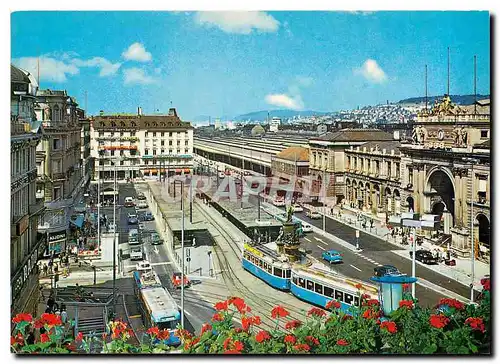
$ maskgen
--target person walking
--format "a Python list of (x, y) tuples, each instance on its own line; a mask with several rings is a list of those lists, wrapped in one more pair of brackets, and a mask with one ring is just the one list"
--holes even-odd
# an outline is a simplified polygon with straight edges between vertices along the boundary
[(61, 304), (61, 320), (63, 323), (64, 326), (67, 323), (68, 315), (67, 313), (65, 304)]

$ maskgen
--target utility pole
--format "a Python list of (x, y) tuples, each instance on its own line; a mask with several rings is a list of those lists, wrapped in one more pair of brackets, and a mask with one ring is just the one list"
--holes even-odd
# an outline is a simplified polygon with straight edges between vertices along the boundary
[(428, 91), (427, 84), (428, 86), (427, 73), (427, 65), (425, 65), (425, 111), (427, 115), (428, 107)]
[(117, 193), (116, 189), (117, 187), (116, 172), (116, 159), (114, 165), (114, 183), (113, 206), (113, 223), (114, 227), (113, 228), (113, 315), (117, 314), (116, 313), (116, 236), (117, 232), (116, 219), (116, 197)]
[(98, 194), (97, 205), (97, 213), (98, 217), (97, 222), (97, 234), (98, 244), (99, 250), (101, 247), (100, 228), (100, 203), (101, 205), (100, 198), (100, 161), (99, 154), (97, 159), (98, 163), (97, 169), (98, 171), (98, 175), (97, 184), (98, 182), (97, 189)]
[(477, 113), (477, 95), (476, 82), (477, 78), (476, 69), (476, 55), (474, 55), (474, 115), (478, 114)]
[[(184, 200), (183, 195), (184, 187), (184, 183), (185, 182), (181, 181), (181, 213), (182, 217), (181, 230), (181, 249), (182, 253), (181, 278), (181, 326), (184, 330), (184, 288), (185, 278), (184, 274), (185, 270), (185, 262), (184, 239), (185, 222), (184, 215)], [(175, 184), (174, 189), (175, 191)]]
[(475, 268), (475, 264), (474, 259), (475, 261), (474, 232), (474, 215), (473, 210), (474, 210), (473, 206), (474, 196), (474, 178), (475, 180), (474, 171), (474, 163), (471, 163), (471, 279), (470, 290), (471, 288), (470, 297), (470, 302), (474, 304), (474, 290)]
[(192, 202), (192, 187), (193, 179), (194, 178), (190, 177), (189, 196), (189, 201), (190, 207), (189, 205), (190, 211), (190, 221), (191, 225), (193, 223), (192, 218), (193, 209)]
[(450, 49), (449, 47), (447, 48), (448, 54), (447, 65), (448, 69), (447, 86), (447, 95), (450, 96)]

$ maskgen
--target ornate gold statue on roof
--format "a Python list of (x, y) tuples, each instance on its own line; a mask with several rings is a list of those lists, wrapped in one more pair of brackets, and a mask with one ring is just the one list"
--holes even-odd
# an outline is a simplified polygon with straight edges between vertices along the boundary
[(435, 103), (431, 112), (432, 115), (447, 115), (451, 114), (453, 113), (451, 112), (456, 110), (456, 105), (452, 103), (451, 98), (446, 93), (440, 103), (436, 100), (435, 99)]

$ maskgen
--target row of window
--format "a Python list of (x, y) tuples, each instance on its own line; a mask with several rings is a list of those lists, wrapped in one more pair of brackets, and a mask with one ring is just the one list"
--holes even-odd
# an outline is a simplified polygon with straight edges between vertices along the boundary
[(330, 299), (334, 299), (340, 302), (342, 302), (348, 305), (352, 305), (359, 306), (359, 297), (341, 290), (332, 288), (328, 286), (306, 279), (298, 277), (294, 275), (292, 279), (293, 284), (315, 293), (325, 296)]
[[(165, 145), (165, 141), (163, 140), (161, 140), (160, 145), (163, 146)], [(167, 145), (171, 146), (173, 145), (173, 141), (171, 140), (169, 140), (169, 144)], [(179, 140), (177, 140), (177, 146), (179, 146), (181, 145), (181, 141)], [(186, 146), (190, 145), (189, 144), (189, 142), (187, 139), (184, 144)], [(145, 142), (146, 144), (150, 144), (150, 143), (149, 139), (146, 139)], [(153, 144), (153, 146), (156, 146), (156, 142), (154, 139)]]
[[(120, 160), (118, 165), (122, 166), (125, 165), (125, 166), (130, 165), (142, 165), (140, 164), (148, 165), (150, 164), (153, 166), (163, 166), (185, 164), (186, 160), (184, 159), (169, 159), (164, 161), (162, 160), (160, 165), (160, 161), (144, 160), (142, 164), (141, 160), (137, 159), (133, 159), (131, 160), (121, 161)], [(111, 166), (113, 165), (111, 160), (99, 160), (97, 163), (98, 166)]]
[(34, 167), (36, 157), (36, 153), (35, 148), (31, 147), (27, 147), (29, 148), (24, 148), (16, 150), (16, 151), (11, 153), (11, 176), (16, 176), (19, 174), (27, 172)]
[(281, 278), (290, 278), (291, 276), (291, 270), (289, 269), (283, 270), (279, 268), (275, 267), (274, 267), (270, 264), (255, 256), (246, 251), (242, 254), (244, 258), (249, 261), (253, 264), (268, 272), (268, 273)]
[[(164, 137), (172, 137), (176, 136), (180, 139), (184, 135), (187, 139), (188, 137), (188, 132), (156, 132), (145, 132), (145, 137), (148, 137), (150, 133), (151, 133), (153, 137), (159, 136)], [(132, 136), (130, 137), (136, 136), (136, 131), (125, 132), (121, 131), (122, 132), (116, 132), (117, 136)], [(106, 136), (114, 137), (115, 136), (115, 132), (111, 131), (112, 132), (108, 132)], [(105, 136), (105, 132), (101, 131), (99, 131), (99, 137), (103, 137)], [(125, 135), (125, 133), (130, 133), (130, 135)]]
[[(189, 149), (177, 149), (176, 152), (178, 154), (187, 154), (189, 153)], [(159, 155), (164, 155), (166, 154), (166, 150), (165, 149), (161, 149)], [(144, 155), (149, 155), (149, 149), (145, 149), (144, 151)], [(157, 155), (157, 150), (155, 149), (152, 150), (152, 155)], [(170, 149), (168, 150), (168, 154), (173, 154), (174, 152), (174, 150)]]

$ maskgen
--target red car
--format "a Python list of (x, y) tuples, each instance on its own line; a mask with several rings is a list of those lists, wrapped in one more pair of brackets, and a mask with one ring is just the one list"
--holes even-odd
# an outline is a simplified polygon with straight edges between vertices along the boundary
[[(182, 280), (180, 271), (173, 274), (172, 279), (172, 283), (175, 288), (181, 288), (181, 280)], [(189, 287), (191, 283), (187, 276), (184, 276), (184, 287)]]

